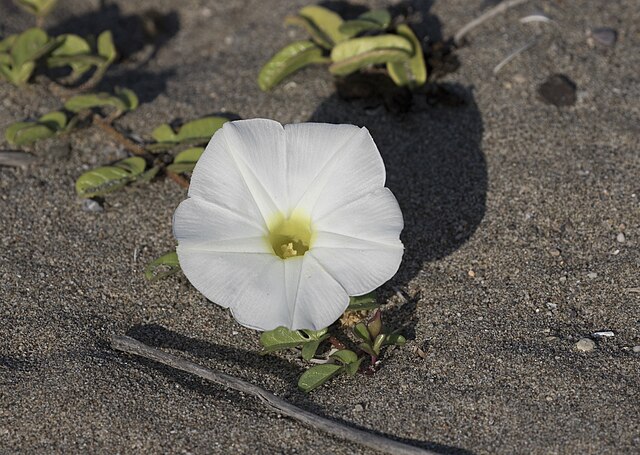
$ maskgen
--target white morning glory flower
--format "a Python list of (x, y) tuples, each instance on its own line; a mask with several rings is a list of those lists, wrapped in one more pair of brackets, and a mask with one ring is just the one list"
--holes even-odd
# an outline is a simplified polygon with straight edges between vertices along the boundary
[(348, 306), (349, 297), (368, 293), (390, 279), (398, 271), (404, 248), (399, 238), (404, 223), (396, 198), (385, 185), (385, 169), (379, 152), (367, 129), (354, 126), (313, 123), (283, 125), (273, 120), (254, 119), (229, 122), (215, 133), (193, 171), (188, 198), (181, 203), (174, 214), (174, 234), (178, 241), (177, 253), (182, 270), (191, 283), (210, 300), (230, 310), (240, 324), (254, 329), (269, 330), (282, 326), (292, 329), (323, 329), (338, 319)]

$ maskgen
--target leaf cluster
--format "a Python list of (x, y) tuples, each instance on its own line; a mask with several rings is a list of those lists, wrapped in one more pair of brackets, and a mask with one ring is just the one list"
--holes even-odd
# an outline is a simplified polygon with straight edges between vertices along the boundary
[(95, 41), (91, 38), (85, 38), (72, 34), (65, 34), (55, 37), (51, 37), (41, 28), (35, 27), (26, 30), (19, 34), (9, 35), (0, 42), (0, 77), (15, 85), (20, 86), (26, 84), (30, 79), (37, 66), (41, 64), (50, 69), (66, 67), (70, 69), (70, 75), (65, 78), (64, 82), (75, 83), (79, 81), (93, 69), (90, 86), (97, 84), (102, 78), (106, 70), (118, 58), (110, 30), (102, 32)]
[(345, 21), (337, 13), (320, 6), (308, 6), (301, 9), (297, 15), (285, 17), (285, 24), (299, 26), (305, 29), (310, 36), (310, 40), (296, 41), (286, 46), (273, 56), (262, 68), (258, 77), (258, 84), (263, 91), (270, 90), (291, 74), (311, 64), (328, 63), (330, 72), (337, 76), (345, 76), (373, 65), (384, 65), (394, 84), (414, 89), (426, 83), (427, 73), (422, 45), (409, 26), (401, 24), (391, 30), (391, 14), (385, 9), (368, 11), (354, 20)]
[[(401, 345), (406, 342), (403, 336), (393, 333), (384, 333), (380, 311), (378, 308), (371, 319), (367, 322), (360, 321), (353, 329), (355, 336), (361, 340), (355, 350), (347, 348), (345, 344), (331, 336), (329, 327), (318, 331), (300, 330), (292, 331), (282, 327), (262, 333), (260, 340), (264, 354), (291, 348), (300, 348), (301, 357), (307, 361), (311, 361), (318, 356), (318, 352), (324, 341), (330, 340), (332, 345), (339, 349), (332, 349), (324, 354), (325, 360), (315, 359), (323, 363), (311, 366), (299, 378), (298, 385), (301, 390), (308, 392), (320, 386), (335, 376), (343, 373), (353, 377), (359, 370), (366, 356), (358, 355), (356, 351), (371, 356), (371, 370), (376, 363), (383, 346), (390, 345)], [(377, 308), (375, 297), (372, 293), (362, 297), (352, 297), (347, 311), (361, 311), (365, 308)]]
[(115, 119), (124, 113), (135, 109), (138, 105), (138, 99), (134, 92), (125, 88), (116, 88), (115, 95), (107, 93), (91, 93), (78, 95), (71, 98), (64, 104), (64, 108), (45, 114), (36, 120), (16, 122), (8, 126), (5, 132), (5, 137), (9, 143), (19, 146), (25, 145), (65, 133), (69, 132), (78, 125), (80, 119), (87, 116), (89, 112), (97, 108), (108, 108), (112, 111), (110, 118)]

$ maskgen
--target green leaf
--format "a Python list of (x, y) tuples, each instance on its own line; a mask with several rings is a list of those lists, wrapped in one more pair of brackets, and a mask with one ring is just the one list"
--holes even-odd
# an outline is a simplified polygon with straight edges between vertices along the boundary
[(155, 141), (159, 142), (176, 142), (176, 135), (172, 128), (167, 124), (162, 124), (153, 130), (151, 135)]
[(369, 310), (378, 308), (381, 304), (376, 303), (376, 293), (377, 292), (373, 291), (367, 294), (359, 296), (354, 296), (350, 297), (349, 307), (347, 307), (347, 311), (358, 311)]
[(46, 16), (55, 6), (58, 0), (14, 0), (14, 3), (29, 13), (41, 17)]
[(12, 59), (10, 55), (8, 53), (0, 52), (0, 65), (12, 66)]
[(361, 350), (372, 356), (377, 357), (378, 355), (373, 349), (371, 345), (367, 343), (360, 343), (358, 346)]
[(315, 42), (328, 49), (347, 38), (348, 37), (339, 30), (344, 21), (338, 14), (326, 8), (315, 5), (303, 7), (298, 13), (299, 17), (306, 19), (314, 30), (313, 32), (308, 29), (313, 39), (320, 39)]
[(367, 323), (367, 328), (369, 333), (372, 338), (376, 338), (380, 334), (382, 330), (382, 326), (381, 311), (377, 310), (374, 314), (372, 319)]
[(13, 69), (12, 74), (11, 81), (16, 85), (21, 85), (27, 83), (32, 74), (35, 67), (35, 63), (30, 61), (23, 64)]
[(358, 359), (356, 353), (347, 349), (343, 349), (336, 352), (329, 357), (334, 358), (346, 365), (357, 361)]
[(13, 45), (18, 35), (14, 34), (10, 35), (9, 35), (2, 40), (0, 40), (0, 52), (9, 52)]
[(11, 49), (11, 53), (15, 67), (19, 67), (27, 62), (34, 61), (49, 51), (59, 43), (55, 40), (50, 41), (46, 32), (39, 28), (30, 28), (18, 35), (15, 40)]
[(169, 165), (168, 165), (166, 169), (171, 172), (178, 174), (185, 173), (190, 173), (194, 170), (196, 163), (174, 163)]
[(132, 90), (125, 88), (116, 87), (115, 91), (117, 98), (121, 99), (126, 106), (128, 111), (132, 111), (136, 109), (139, 104), (139, 100), (136, 94)]
[(43, 124), (40, 124), (36, 122), (18, 122), (9, 126), (5, 132), (5, 136), (8, 142), (14, 145), (18, 145), (19, 146), (28, 144), (36, 141), (54, 136), (56, 132), (50, 128)]
[(298, 382), (298, 387), (305, 392), (309, 392), (323, 384), (336, 375), (341, 372), (344, 368), (343, 366), (332, 364), (322, 364), (313, 366), (303, 373)]
[(72, 97), (65, 103), (64, 107), (68, 110), (73, 112), (77, 112), (98, 107), (109, 106), (115, 107), (118, 111), (124, 111), (128, 108), (124, 101), (119, 98), (103, 92), (104, 93), (98, 93), (79, 95)]
[(368, 330), (366, 325), (362, 322), (358, 322), (353, 328), (354, 334), (360, 338), (365, 341), (371, 341), (371, 338)]
[(377, 335), (372, 346), (373, 351), (377, 354), (379, 354), (381, 348), (386, 338), (386, 334), (380, 334), (378, 335)]
[(23, 145), (31, 143), (41, 139), (49, 138), (65, 130), (67, 123), (67, 117), (63, 112), (55, 111), (44, 115), (34, 122), (17, 122), (9, 126), (5, 132), (5, 136), (8, 141), (15, 145)]
[(402, 24), (397, 27), (397, 33), (410, 41), (413, 46), (413, 56), (408, 60), (387, 63), (387, 69), (390, 76), (396, 85), (401, 86), (408, 86), (413, 89), (425, 84), (427, 77), (427, 71), (424, 58), (424, 53), (421, 44), (409, 26)]
[(386, 63), (390, 61), (400, 61), (409, 59), (412, 55), (413, 49), (411, 42), (404, 38), (396, 35), (386, 34), (385, 35), (371, 36), (350, 39), (341, 43), (334, 47), (331, 53), (331, 58), (334, 62), (329, 68), (331, 73), (337, 75), (346, 75), (365, 67), (373, 64)]
[(305, 336), (299, 331), (292, 331), (284, 327), (279, 327), (273, 330), (263, 332), (260, 337), (260, 342), (263, 347), (263, 352), (269, 352), (296, 347), (311, 340)]
[(180, 266), (177, 254), (174, 250), (171, 252), (167, 253), (156, 259), (147, 265), (145, 269), (145, 274), (146, 278), (152, 281), (158, 280), (180, 271)]
[(77, 35), (71, 34), (65, 34), (56, 38), (61, 44), (56, 47), (47, 60), (47, 65), (51, 68), (66, 66), (70, 66), (72, 70), (74, 77), (78, 77), (87, 71), (94, 65), (98, 65), (102, 63), (104, 59), (91, 55), (91, 48), (88, 42), (84, 39)]
[(325, 63), (329, 60), (322, 55), (322, 50), (315, 44), (310, 41), (297, 41), (288, 45), (282, 49), (269, 60), (261, 69), (258, 78), (258, 84), (262, 91), (267, 91), (273, 88), (289, 75), (308, 65), (318, 63)]
[(383, 345), (393, 345), (402, 346), (406, 343), (406, 339), (405, 337), (401, 335), (396, 333), (391, 333), (393, 334), (387, 334), (385, 340), (384, 339)]
[(318, 348), (321, 342), (317, 340), (313, 340), (304, 344), (302, 348), (302, 357), (303, 359), (308, 361), (314, 357)]
[(85, 39), (75, 34), (64, 34), (57, 37), (60, 43), (51, 53), (52, 56), (69, 56), (86, 55), (91, 53), (91, 47)]
[(146, 164), (145, 160), (140, 157), (132, 157), (120, 161), (111, 166), (106, 166), (97, 168), (84, 173), (76, 181), (76, 191), (79, 196), (88, 198), (109, 193), (121, 188), (133, 181), (145, 170)]
[(48, 113), (39, 118), (38, 123), (44, 124), (54, 131), (61, 130), (65, 129), (67, 122), (67, 117), (63, 112), (59, 111), (55, 111)]
[(105, 59), (107, 63), (112, 63), (117, 57), (117, 51), (113, 42), (112, 32), (108, 30), (103, 32), (98, 36), (97, 43), (97, 50), (98, 54)]
[(307, 329), (303, 329), (302, 332), (308, 336), (310, 340), (318, 340), (322, 341), (323, 340), (329, 336), (328, 332), (329, 328), (325, 328), (316, 331)]
[(364, 359), (364, 357), (357, 359), (357, 361), (348, 364), (344, 366), (345, 370), (346, 373), (350, 376), (354, 376), (357, 372), (359, 369), (361, 364)]
[(381, 31), (386, 29), (389, 27), (391, 20), (391, 16), (388, 10), (384, 9), (377, 9), (361, 14), (357, 19), (344, 22), (339, 29), (342, 34), (348, 37), (353, 37), (365, 31)]
[(195, 164), (200, 158), (204, 151), (204, 147), (191, 147), (177, 154), (172, 163), (191, 163)]
[(221, 128), (228, 120), (227, 118), (223, 117), (206, 117), (183, 124), (180, 128), (176, 136), (176, 141), (181, 142), (193, 139), (204, 139), (209, 140), (217, 130)]

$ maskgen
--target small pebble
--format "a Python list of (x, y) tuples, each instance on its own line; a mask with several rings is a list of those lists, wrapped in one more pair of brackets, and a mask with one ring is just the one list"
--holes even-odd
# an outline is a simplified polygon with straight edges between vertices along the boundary
[(597, 276), (598, 276), (596, 272), (591, 272), (587, 274), (588, 278), (593, 279), (597, 278)]
[(360, 404), (356, 404), (354, 407), (354, 411), (356, 412), (360, 412), (364, 411), (364, 407)]
[(595, 42), (607, 46), (612, 46), (616, 43), (617, 39), (617, 32), (615, 29), (608, 27), (599, 27), (591, 30), (591, 36)]
[(82, 202), (82, 210), (86, 212), (88, 212), (99, 213), (104, 211), (104, 207), (97, 201), (93, 199), (84, 199)]
[(581, 338), (576, 344), (576, 348), (578, 351), (585, 352), (589, 352), (594, 350), (595, 346), (596, 346), (594, 341), (588, 338)]
[(562, 278), (561, 276), (559, 280), (560, 282), (561, 283), (565, 283), (567, 281), (567, 277), (566, 276), (562, 276)]
[(640, 345), (637, 345), (632, 348), (632, 349), (634, 353), (640, 353)]
[(547, 308), (553, 310), (557, 309), (557, 304), (549, 302), (546, 303)]
[(626, 239), (624, 233), (621, 232), (617, 234), (616, 239), (618, 243), (624, 243)]
[(614, 337), (615, 335), (613, 331), (597, 331), (592, 334), (593, 337), (597, 338), (610, 337)]
[(558, 249), (551, 249), (550, 252), (551, 256), (556, 257), (560, 256), (561, 253), (560, 252)]
[(575, 83), (565, 75), (560, 74), (556, 74), (551, 76), (543, 83), (538, 87), (538, 92), (542, 99), (549, 104), (557, 106), (569, 106), (574, 105), (577, 99), (576, 90), (577, 88)]
[(472, 278), (476, 276), (476, 275), (475, 271), (471, 270), (468, 271), (468, 276)]

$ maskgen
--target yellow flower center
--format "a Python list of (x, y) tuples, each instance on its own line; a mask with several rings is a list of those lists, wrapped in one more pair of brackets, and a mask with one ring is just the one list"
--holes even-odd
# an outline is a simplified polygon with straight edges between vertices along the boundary
[(313, 235), (309, 216), (294, 211), (290, 218), (286, 218), (281, 214), (277, 214), (269, 224), (269, 233), (266, 238), (276, 255), (283, 259), (299, 256), (303, 256), (311, 247)]

